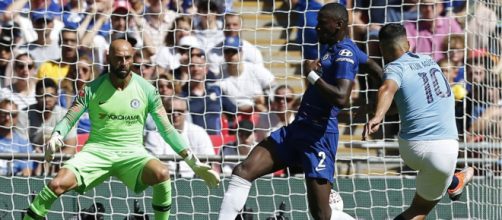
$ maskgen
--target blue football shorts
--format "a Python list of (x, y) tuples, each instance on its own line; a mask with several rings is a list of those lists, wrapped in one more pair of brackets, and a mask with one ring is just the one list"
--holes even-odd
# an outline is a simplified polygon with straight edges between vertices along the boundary
[(293, 123), (271, 133), (270, 137), (276, 144), (276, 152), (278, 157), (286, 166), (297, 167), (302, 167), (307, 178), (325, 179), (332, 183), (334, 182), (335, 161), (338, 141), (338, 133), (327, 133), (322, 130), (300, 123)]

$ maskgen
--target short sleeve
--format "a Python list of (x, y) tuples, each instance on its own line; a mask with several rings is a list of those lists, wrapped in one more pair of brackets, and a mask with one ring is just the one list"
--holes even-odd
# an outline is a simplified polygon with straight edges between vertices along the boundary
[(356, 74), (356, 70), (358, 65), (359, 60), (357, 54), (353, 50), (348, 48), (344, 48), (344, 49), (339, 50), (335, 56), (334, 54), (333, 65), (333, 70), (335, 74), (335, 78), (338, 79), (343, 79), (354, 80)]
[(356, 48), (356, 52), (359, 66), (360, 64), (364, 64), (367, 63), (369, 58), (368, 55), (361, 50), (357, 47)]
[(384, 68), (384, 80), (394, 80), (400, 88), (402, 81), (403, 77), (402, 72), (403, 72), (401, 67), (397, 65), (389, 65)]

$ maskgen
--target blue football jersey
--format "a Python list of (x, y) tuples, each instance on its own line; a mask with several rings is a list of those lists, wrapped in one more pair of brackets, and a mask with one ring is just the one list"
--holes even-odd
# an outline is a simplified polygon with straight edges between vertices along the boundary
[(458, 135), (455, 121), (454, 104), (454, 98), (449, 84), (447, 79), (436, 62), (429, 56), (423, 55), (419, 55), (408, 52), (396, 60), (388, 64), (384, 68), (384, 76), (385, 80), (392, 80), (396, 82), (399, 88), (395, 95), (394, 100), (397, 106), (401, 122), (400, 137), (406, 140), (429, 140), (452, 139), (458, 139)]
[[(321, 78), (328, 83), (334, 85), (337, 79), (343, 79), (354, 80), (360, 64), (366, 63), (369, 57), (357, 47), (353, 41), (348, 38), (344, 38), (343, 40), (332, 46), (324, 53), (321, 59), (322, 73)], [(339, 108), (325, 101), (325, 99), (319, 90), (313, 86), (309, 86), (305, 92), (295, 121), (309, 124), (319, 128), (326, 132), (338, 133), (338, 125), (337, 116), (340, 110)]]

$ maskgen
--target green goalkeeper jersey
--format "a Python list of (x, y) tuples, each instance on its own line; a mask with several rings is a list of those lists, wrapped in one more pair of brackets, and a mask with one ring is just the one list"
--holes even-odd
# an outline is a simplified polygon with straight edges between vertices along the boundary
[(80, 91), (76, 100), (62, 121), (59, 122), (55, 129), (64, 137), (78, 120), (83, 113), (88, 110), (91, 126), (90, 136), (86, 146), (99, 146), (103, 148), (117, 150), (130, 150), (133, 148), (143, 147), (143, 136), (145, 123), (148, 113), (150, 113), (155, 122), (160, 133), (166, 142), (173, 146), (174, 150), (178, 153), (183, 150), (186, 146), (179, 134), (169, 121), (156, 88), (141, 77), (133, 73), (130, 81), (126, 87), (122, 90), (116, 89), (111, 82), (109, 73), (102, 75), (97, 79), (88, 84)]

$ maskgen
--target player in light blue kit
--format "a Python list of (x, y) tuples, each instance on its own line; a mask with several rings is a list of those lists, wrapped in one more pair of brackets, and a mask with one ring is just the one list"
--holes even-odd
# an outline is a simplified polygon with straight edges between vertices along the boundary
[(387, 24), (379, 32), (380, 47), (386, 64), (384, 68), (384, 83), (379, 89), (377, 107), (375, 115), (365, 126), (363, 134), (363, 140), (378, 130), (382, 120), (394, 100), (398, 109), (401, 122), (401, 129), (399, 135), (399, 150), (402, 158), (407, 165), (418, 172), (416, 180), (416, 195), (409, 208), (395, 218), (396, 220), (407, 219), (424, 219), (447, 191), (452, 200), (457, 200), (472, 178), (474, 170), (470, 166), (459, 172), (454, 174), (457, 161), (459, 147), (457, 130), (454, 115), (454, 99), (448, 82), (437, 63), (429, 56), (414, 54), (410, 52), (405, 28), (399, 24)]
[(307, 78), (312, 85), (308, 87), (304, 94), (297, 116), (291, 124), (275, 131), (253, 149), (245, 160), (234, 168), (232, 177), (222, 203), (219, 215), (220, 220), (234, 219), (246, 202), (252, 181), (262, 176), (284, 168), (287, 166), (302, 167), (305, 173), (310, 212), (315, 219), (330, 219), (331, 213), (329, 202), (330, 191), (334, 180), (335, 160), (338, 138), (338, 125), (337, 116), (341, 108), (348, 104), (353, 83), (359, 65), (367, 62), (368, 58), (347, 36), (348, 13), (344, 6), (336, 3), (330, 3), (322, 7), (319, 12), (317, 29), (320, 43), (329, 45), (329, 49), (325, 52), (320, 61), (312, 62), (309, 70), (309, 74)]

